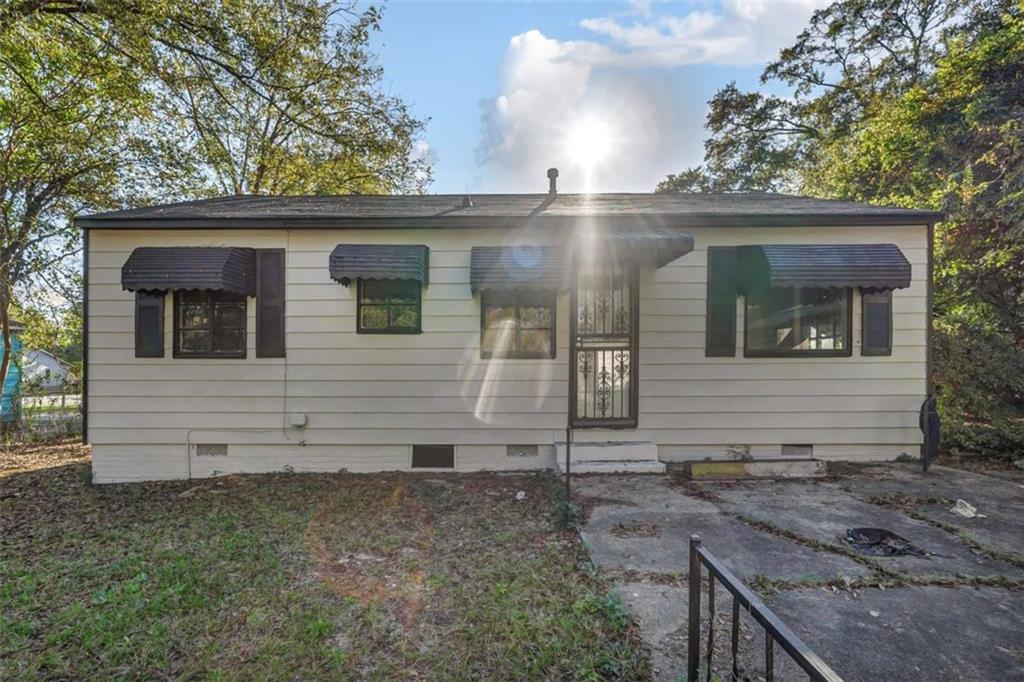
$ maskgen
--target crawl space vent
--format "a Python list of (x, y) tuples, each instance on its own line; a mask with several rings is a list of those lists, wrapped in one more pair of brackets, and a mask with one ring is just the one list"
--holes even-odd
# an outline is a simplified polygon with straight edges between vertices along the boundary
[(781, 456), (785, 458), (808, 458), (813, 457), (813, 445), (809, 444), (783, 444), (781, 447)]
[(413, 445), (412, 458), (412, 468), (454, 468), (454, 445)]
[(228, 444), (196, 444), (196, 456), (226, 456), (228, 453)]
[(511, 444), (507, 446), (507, 457), (536, 457), (539, 453), (539, 447), (535, 444)]

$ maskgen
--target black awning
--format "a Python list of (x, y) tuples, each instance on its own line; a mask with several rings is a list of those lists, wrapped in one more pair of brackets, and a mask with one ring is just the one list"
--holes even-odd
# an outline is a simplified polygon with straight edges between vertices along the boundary
[(473, 292), (489, 289), (526, 289), (558, 291), (568, 289), (570, 271), (562, 248), (550, 246), (526, 245), (509, 246), (474, 246), (471, 250), (470, 284)]
[(331, 278), (347, 286), (357, 279), (385, 279), (390, 280), (409, 279), (418, 281), (424, 285), (429, 285), (429, 248), (423, 245), (367, 244), (338, 244), (331, 253), (329, 261), (329, 269)]
[(636, 230), (612, 232), (608, 237), (612, 243), (612, 257), (623, 262), (653, 263), (658, 269), (691, 252), (694, 246), (694, 239), (692, 235), (668, 228), (656, 227), (650, 227)]
[(139, 247), (134, 250), (122, 268), (121, 282), (123, 289), (130, 291), (206, 290), (221, 290), (247, 295), (255, 295), (255, 252), (253, 248), (235, 247)]
[(749, 286), (834, 288), (858, 287), (868, 290), (888, 290), (909, 287), (911, 279), (911, 265), (899, 248), (893, 244), (847, 244), (843, 245), (767, 245), (743, 247), (745, 277)]

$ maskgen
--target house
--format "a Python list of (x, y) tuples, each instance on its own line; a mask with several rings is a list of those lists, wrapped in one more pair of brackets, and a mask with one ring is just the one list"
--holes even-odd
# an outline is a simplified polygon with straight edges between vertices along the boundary
[(25, 383), (49, 393), (59, 392), (63, 390), (67, 384), (70, 368), (64, 361), (44, 349), (31, 349), (23, 353), (22, 371)]
[(93, 448), (94, 477), (99, 482), (200, 477), (230, 472), (525, 469), (553, 467), (571, 435), (574, 457), (617, 462), (612, 468), (655, 471), (667, 461), (712, 458), (800, 456), (834, 460), (886, 460), (920, 451), (918, 412), (927, 391), (931, 227), (940, 213), (769, 194), (557, 194), (552, 177), (550, 193), (533, 195), (429, 196), (230, 197), (97, 214), (77, 219), (86, 234), (87, 437)]

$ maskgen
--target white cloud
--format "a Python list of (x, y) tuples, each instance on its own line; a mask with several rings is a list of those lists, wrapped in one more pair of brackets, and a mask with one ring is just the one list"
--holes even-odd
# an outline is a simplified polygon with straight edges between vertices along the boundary
[(809, 19), (815, 10), (827, 4), (816, 0), (725, 0), (715, 9), (697, 9), (683, 15), (664, 15), (642, 14), (631, 21), (615, 16), (584, 19), (580, 25), (611, 43), (599, 43), (600, 50), (588, 50), (589, 55), (600, 54), (606, 64), (672, 66), (701, 63), (736, 64), (754, 64), (764, 62), (776, 56), (779, 49), (792, 40)]
[[(579, 24), (593, 35), (593, 40), (560, 41), (533, 29), (511, 38), (502, 64), (500, 95), (483, 102), (481, 139), (477, 148), (478, 162), (488, 170), (474, 191), (544, 191), (546, 167), (557, 166), (561, 169), (560, 188), (564, 191), (649, 191), (667, 174), (699, 161), (704, 102), (679, 102), (664, 84), (662, 69), (705, 63), (741, 65), (763, 63), (793, 41), (820, 1), (727, 0), (679, 15), (659, 13), (660, 6), (635, 1), (626, 12), (584, 20)], [(580, 125), (608, 130), (613, 139), (604, 158), (589, 175), (571, 158), (566, 141)]]

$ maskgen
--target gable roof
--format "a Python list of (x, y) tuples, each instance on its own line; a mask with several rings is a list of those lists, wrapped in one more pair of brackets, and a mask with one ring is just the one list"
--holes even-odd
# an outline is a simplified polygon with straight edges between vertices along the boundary
[(556, 194), (416, 195), (267, 196), (232, 196), (79, 216), (75, 224), (86, 229), (128, 229), (319, 228), (334, 229), (504, 227), (564, 225), (580, 222), (607, 221), (626, 228), (631, 225), (698, 226), (734, 226), (919, 225), (942, 220), (942, 213), (770, 193), (636, 194)]

